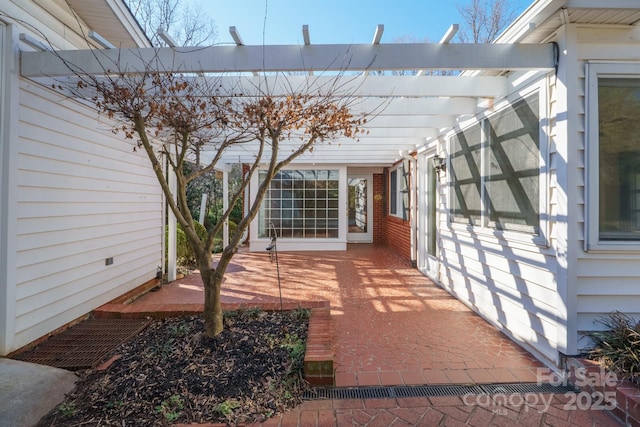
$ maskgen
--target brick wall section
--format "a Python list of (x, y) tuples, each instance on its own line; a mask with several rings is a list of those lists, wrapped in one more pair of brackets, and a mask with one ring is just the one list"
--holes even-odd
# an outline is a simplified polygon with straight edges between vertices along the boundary
[[(388, 214), (388, 175), (388, 171), (383, 175), (378, 175), (382, 180), (382, 194), (384, 194), (380, 209), (382, 214), (382, 219), (381, 223), (382, 227), (378, 227), (382, 230), (382, 239), (380, 243), (394, 250), (400, 256), (409, 261), (411, 260), (411, 226), (410, 221), (397, 217)], [(374, 175), (374, 193), (375, 191), (376, 177)]]
[(394, 216), (387, 215), (384, 219), (384, 245), (393, 250), (398, 255), (407, 260), (411, 261), (411, 248), (410, 244), (411, 236), (410, 222)]
[(374, 174), (373, 177), (373, 244), (384, 244), (384, 222), (385, 208), (384, 210), (385, 202), (384, 179), (384, 174)]

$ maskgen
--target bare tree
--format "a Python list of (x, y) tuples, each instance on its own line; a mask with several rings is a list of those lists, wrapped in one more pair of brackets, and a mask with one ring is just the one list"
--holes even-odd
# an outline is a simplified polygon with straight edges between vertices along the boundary
[(200, 3), (190, 6), (179, 0), (125, 0), (125, 2), (138, 21), (141, 27), (150, 39), (154, 46), (166, 46), (166, 42), (157, 35), (158, 28), (164, 29), (177, 42), (183, 46), (194, 46), (209, 45), (213, 43), (217, 36), (217, 29), (214, 22), (202, 9)]
[(464, 43), (492, 43), (497, 37), (516, 16), (516, 10), (513, 0), (470, 0), (469, 4), (457, 4), (457, 8), (463, 21), (461, 26), (461, 30), (458, 34), (460, 40)]
[[(101, 113), (116, 121), (114, 130), (135, 141), (134, 150), (144, 150), (171, 210), (182, 227), (195, 255), (204, 286), (204, 313), (206, 334), (213, 337), (223, 331), (221, 288), (225, 272), (241, 241), (242, 235), (256, 215), (274, 176), (294, 160), (320, 143), (341, 137), (356, 138), (365, 122), (364, 116), (355, 117), (349, 109), (354, 97), (341, 92), (340, 76), (336, 77), (333, 85), (323, 85), (321, 89), (311, 89), (313, 82), (294, 90), (284, 76), (282, 85), (289, 93), (273, 95), (264, 89), (265, 85), (240, 88), (225, 85), (229, 77), (217, 78), (201, 74), (158, 73), (152, 64), (147, 64), (146, 70), (133, 74), (122, 71), (117, 63), (110, 63), (103, 76), (89, 75), (73, 64), (66, 63), (78, 80), (60, 87), (91, 101)], [(215, 169), (226, 150), (239, 144), (247, 144), (255, 154), (242, 183), (230, 196), (229, 207), (215, 226), (208, 230), (206, 237), (200, 237), (190, 211), (186, 191), (190, 182)], [(246, 190), (253, 174), (259, 170), (261, 178), (253, 201), (221, 255), (217, 265), (213, 268), (211, 255), (215, 237)], [(173, 193), (167, 174), (174, 175), (177, 190)], [(166, 161), (170, 165), (167, 172), (164, 167)]]

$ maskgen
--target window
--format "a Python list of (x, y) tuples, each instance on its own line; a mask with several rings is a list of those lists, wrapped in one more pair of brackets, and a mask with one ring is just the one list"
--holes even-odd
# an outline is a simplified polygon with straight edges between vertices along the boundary
[(536, 92), (512, 103), (507, 107), (451, 137), (450, 174), (451, 221), (476, 226), (485, 226), (493, 229), (519, 231), (535, 235), (540, 235), (540, 181), (541, 161), (540, 138), (540, 94)]
[[(339, 198), (339, 172), (335, 170), (288, 170), (279, 172), (272, 181), (264, 199), (259, 213), (258, 230), (259, 237), (264, 238), (270, 237), (271, 229), (275, 227), (278, 238), (338, 238)], [(264, 180), (266, 172), (260, 172), (259, 176), (260, 182)]]
[(588, 148), (589, 161), (588, 180), (588, 249), (629, 249), (629, 245), (637, 245), (640, 241), (640, 74), (632, 74), (639, 70), (624, 64), (615, 65), (607, 64), (589, 64), (589, 102), (588, 117), (589, 125)]
[(409, 171), (408, 162), (404, 162), (390, 171), (389, 178), (389, 212), (392, 216), (396, 216), (406, 220), (408, 219), (409, 199)]
[(537, 94), (517, 101), (508, 108), (487, 119), (488, 158), (487, 173), (485, 180), (488, 218), (490, 226), (500, 229), (507, 229), (524, 231), (538, 235), (539, 217), (539, 182), (540, 160), (539, 127), (539, 99)]
[(482, 140), (481, 126), (479, 123), (457, 134), (451, 139), (451, 149), (450, 164), (452, 184), (452, 221), (479, 225), (481, 220), (481, 187), (482, 183), (481, 170), (481, 156)]

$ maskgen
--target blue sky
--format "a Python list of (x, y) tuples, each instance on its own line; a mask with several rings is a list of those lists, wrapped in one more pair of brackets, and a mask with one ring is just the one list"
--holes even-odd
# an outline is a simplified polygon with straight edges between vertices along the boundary
[[(382, 42), (392, 42), (400, 38), (407, 38), (413, 41), (423, 41), (427, 39), (436, 43), (452, 23), (461, 24), (456, 4), (465, 4), (467, 0), (267, 0), (265, 9), (265, 0), (189, 0), (201, 5), (210, 18), (214, 20), (218, 28), (218, 43), (232, 43), (228, 30), (229, 26), (236, 26), (246, 45), (261, 45), (263, 41), (263, 27), (265, 23), (265, 44), (302, 44), (302, 25), (309, 25), (312, 44), (326, 44), (371, 43), (377, 24), (384, 24), (385, 28)], [(519, 15), (534, 0), (511, 0)]]

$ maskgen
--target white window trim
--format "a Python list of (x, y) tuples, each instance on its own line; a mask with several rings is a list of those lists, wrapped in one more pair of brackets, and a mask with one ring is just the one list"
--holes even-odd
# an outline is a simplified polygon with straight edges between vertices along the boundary
[(599, 233), (599, 144), (598, 85), (599, 78), (640, 78), (640, 62), (629, 63), (621, 62), (586, 62), (586, 88), (585, 95), (587, 128), (586, 133), (587, 176), (585, 232), (586, 236), (584, 248), (585, 252), (640, 252), (640, 239), (633, 241), (601, 241)]
[[(396, 213), (391, 213), (391, 197), (389, 197), (389, 215), (396, 218), (407, 221), (409, 220), (409, 213), (407, 213), (407, 218), (404, 218), (403, 212), (404, 208), (403, 201), (403, 194), (411, 190), (406, 185), (405, 187), (404, 173), (410, 173), (405, 170), (405, 166), (408, 166), (405, 161), (401, 161), (396, 165), (389, 169), (389, 192), (391, 196), (391, 172), (396, 171), (396, 180), (397, 178), (396, 187)], [(409, 199), (409, 205), (411, 202)]]
[[(459, 232), (471, 232), (476, 235), (488, 238), (492, 237), (502, 241), (526, 244), (532, 244), (544, 248), (549, 248), (549, 204), (548, 200), (549, 192), (549, 155), (550, 135), (549, 101), (548, 90), (550, 75), (546, 77), (520, 91), (514, 93), (502, 101), (496, 104), (494, 108), (477, 116), (471, 121), (466, 122), (463, 127), (457, 128), (447, 136), (447, 151), (451, 153), (451, 141), (455, 134), (495, 114), (499, 113), (516, 101), (526, 97), (537, 91), (539, 98), (539, 115), (540, 119), (539, 136), (539, 160), (540, 164), (539, 185), (539, 234), (535, 235), (530, 233), (511, 230), (502, 230), (489, 227), (485, 196), (485, 188), (482, 184), (481, 200), (482, 218), (480, 224), (474, 225), (453, 221), (451, 213), (452, 200), (450, 191), (446, 192), (447, 204), (447, 224), (453, 230)], [(486, 165), (486, 153), (488, 149), (488, 144), (485, 134), (485, 126), (481, 124), (482, 142), (483, 146), (481, 153), (483, 176)], [(450, 170), (449, 157), (447, 155), (447, 170)]]

